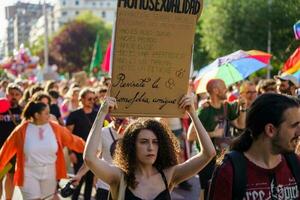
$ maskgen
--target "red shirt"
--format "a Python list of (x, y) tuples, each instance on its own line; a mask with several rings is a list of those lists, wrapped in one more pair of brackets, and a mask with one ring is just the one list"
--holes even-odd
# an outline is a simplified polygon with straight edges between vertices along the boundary
[[(299, 190), (295, 179), (284, 157), (282, 155), (282, 160), (275, 168), (271, 169), (265, 169), (258, 166), (253, 163), (247, 159), (247, 185), (246, 192), (242, 200), (270, 200), (274, 199), (281, 200), (296, 200), (300, 199)], [(220, 168), (214, 184), (212, 187), (214, 187), (214, 193), (211, 199), (216, 200), (232, 200), (232, 182), (233, 170), (231, 162), (225, 162)]]

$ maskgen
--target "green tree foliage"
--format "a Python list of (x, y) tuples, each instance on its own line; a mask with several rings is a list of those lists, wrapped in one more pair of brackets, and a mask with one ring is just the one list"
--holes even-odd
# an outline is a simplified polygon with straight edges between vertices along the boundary
[(35, 43), (30, 45), (25, 45), (28, 46), (29, 46), (30, 51), (32, 55), (40, 55), (44, 50), (44, 36), (40, 36)]
[(296, 43), (293, 33), (292, 25), (299, 19), (299, 10), (300, 0), (290, 0), (286, 1), (278, 0), (212, 0), (209, 5), (205, 8), (202, 18), (203, 22), (200, 29), (203, 37), (202, 44), (206, 49), (208, 53), (208, 57), (215, 59), (216, 58), (230, 53), (240, 49), (246, 50), (255, 49), (265, 51), (267, 52), (269, 23), (270, 23), (272, 39), (271, 52), (273, 56), (272, 65), (279, 66), (284, 62), (295, 49)]
[(195, 36), (194, 41), (193, 61), (194, 67), (195, 69), (199, 69), (201, 67), (205, 65), (211, 60), (208, 55), (208, 51), (207, 51), (202, 42), (202, 38), (203, 38), (201, 30), (202, 27), (200, 23), (202, 23), (202, 20), (197, 23), (199, 23), (196, 28)]
[[(95, 16), (90, 12), (83, 12), (74, 20), (70, 22), (65, 25), (50, 39), (49, 44), (49, 64), (55, 64), (59, 66), (59, 72), (70, 72), (79, 71), (83, 70), (84, 66), (88, 66), (90, 63), (92, 58), (94, 45), (96, 38), (97, 32), (100, 37), (102, 53), (104, 54), (108, 43), (111, 38), (111, 27), (107, 26), (101, 19)], [(38, 54), (41, 58), (41, 62), (43, 62), (43, 48)]]

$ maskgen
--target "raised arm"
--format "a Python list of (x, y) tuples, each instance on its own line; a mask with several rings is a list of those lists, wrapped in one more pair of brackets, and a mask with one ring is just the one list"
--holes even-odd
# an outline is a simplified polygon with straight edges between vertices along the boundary
[(106, 161), (102, 160), (97, 157), (99, 141), (100, 142), (103, 123), (108, 112), (116, 107), (116, 102), (115, 98), (110, 97), (106, 97), (106, 99), (99, 110), (96, 118), (89, 134), (86, 144), (83, 156), (85, 163), (96, 176), (105, 182), (109, 184), (112, 188), (116, 188), (119, 183), (121, 176), (121, 170), (116, 167), (107, 163)]
[(195, 129), (196, 134), (198, 141), (201, 146), (201, 152), (189, 159), (185, 162), (181, 164), (175, 166), (174, 169), (173, 175), (171, 181), (172, 183), (176, 184), (188, 179), (197, 173), (208, 164), (208, 163), (216, 154), (216, 152), (212, 142), (207, 132), (200, 121), (195, 110), (195, 109), (192, 96), (185, 96), (181, 99), (180, 104), (180, 108), (186, 109), (191, 119)]

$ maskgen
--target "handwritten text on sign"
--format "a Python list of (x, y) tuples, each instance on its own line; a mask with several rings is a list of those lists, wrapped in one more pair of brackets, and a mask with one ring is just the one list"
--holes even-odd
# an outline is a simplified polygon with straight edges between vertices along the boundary
[(192, 0), (119, 0), (118, 5), (115, 36), (114, 40), (111, 95), (117, 99), (118, 104), (118, 108), (113, 114), (118, 115), (149, 116), (181, 116), (184, 111), (178, 108), (178, 103), (180, 99), (187, 91), (190, 65), (194, 35), (197, 18), (202, 9), (202, 1)]

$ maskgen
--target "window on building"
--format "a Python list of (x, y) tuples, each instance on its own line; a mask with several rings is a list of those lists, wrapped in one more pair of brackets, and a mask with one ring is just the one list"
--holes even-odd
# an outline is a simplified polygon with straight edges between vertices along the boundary
[(110, 2), (108, 2), (107, 4), (108, 8), (110, 6)]
[(62, 16), (66, 16), (67, 14), (66, 10), (65, 12), (64, 10), (62, 13)]
[(75, 3), (75, 5), (79, 5), (79, 0), (76, 0)]
[(64, 1), (63, 0), (62, 5), (66, 5), (66, 1)]
[(80, 12), (79, 11), (75, 11), (75, 13), (77, 16)]
[(102, 13), (102, 18), (105, 18), (106, 16), (106, 12), (104, 10)]

